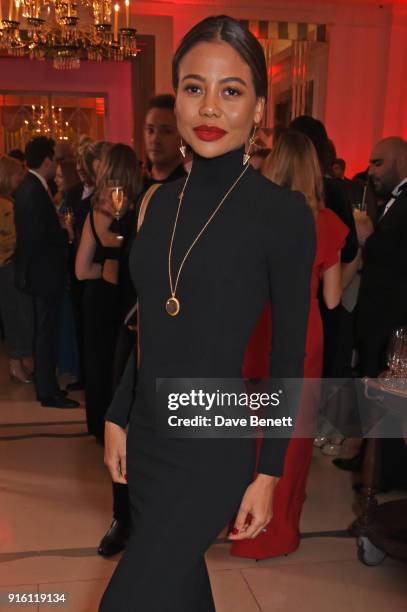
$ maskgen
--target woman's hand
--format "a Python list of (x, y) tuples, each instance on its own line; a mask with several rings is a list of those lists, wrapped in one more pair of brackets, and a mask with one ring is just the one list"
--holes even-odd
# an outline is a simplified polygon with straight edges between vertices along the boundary
[[(112, 190), (107, 187), (101, 193), (96, 207), (97, 211), (111, 218), (116, 218), (116, 211), (112, 202)], [(128, 209), (129, 202), (127, 197), (124, 193), (123, 204), (119, 216), (122, 217)]]
[(123, 239), (117, 237), (119, 235), (113, 232), (108, 229), (108, 230), (105, 231), (101, 237), (102, 239), (103, 246), (116, 248), (120, 248), (123, 244)]
[(106, 420), (105, 427), (105, 441), (104, 462), (110, 473), (113, 482), (124, 484), (127, 484), (126, 451), (126, 443), (127, 437), (126, 430), (114, 423)]
[[(237, 517), (235, 521), (234, 527), (228, 537), (230, 540), (241, 540), (257, 537), (268, 524), (272, 518), (273, 502), (273, 497), (278, 478), (264, 474), (259, 474), (254, 482), (247, 488), (243, 497)], [(251, 522), (249, 516), (249, 515), (251, 515)]]
[(118, 234), (117, 234), (110, 230), (114, 218), (103, 211), (98, 209), (94, 211), (94, 217), (96, 229), (102, 243), (106, 247), (120, 248), (123, 244), (123, 240), (118, 238)]
[(61, 227), (67, 231), (68, 235), (69, 242), (72, 243), (74, 239), (73, 219), (69, 218), (68, 218), (64, 215), (59, 215), (59, 219)]
[(363, 246), (368, 237), (374, 232), (373, 224), (370, 218), (366, 212), (356, 209), (353, 211), (355, 223), (358, 240), (360, 245)]

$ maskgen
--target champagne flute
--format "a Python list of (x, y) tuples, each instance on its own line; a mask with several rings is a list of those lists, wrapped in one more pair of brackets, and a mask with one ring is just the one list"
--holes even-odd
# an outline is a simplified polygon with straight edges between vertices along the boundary
[(73, 209), (70, 207), (66, 207), (63, 212), (63, 218), (65, 226), (68, 228), (69, 240), (69, 244), (72, 244), (73, 240), (73, 230), (74, 216)]
[[(120, 184), (119, 181), (111, 180), (108, 184), (110, 190), (110, 194), (111, 200), (113, 207), (117, 226), (118, 226), (124, 202), (124, 192), (123, 188)], [(117, 239), (121, 241), (124, 237), (121, 235), (119, 227), (119, 232), (117, 235)]]
[(66, 224), (71, 226), (72, 225), (73, 225), (74, 216), (73, 213), (73, 209), (70, 207), (66, 207), (63, 213), (63, 217)]

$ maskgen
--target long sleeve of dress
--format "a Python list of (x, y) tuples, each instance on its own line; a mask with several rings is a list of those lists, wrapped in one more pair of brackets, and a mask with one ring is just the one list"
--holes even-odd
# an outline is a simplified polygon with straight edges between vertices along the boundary
[(354, 260), (357, 254), (359, 246), (354, 218), (352, 205), (347, 191), (345, 182), (338, 179), (324, 178), (324, 184), (326, 203), (326, 207), (334, 212), (348, 228), (349, 232), (346, 238), (344, 247), (341, 251), (341, 259), (342, 263), (349, 263)]
[[(297, 410), (301, 387), (301, 380), (303, 376), (307, 328), (310, 300), (311, 274), (315, 251), (315, 223), (312, 214), (303, 197), (298, 194), (289, 194), (285, 209), (287, 228), (285, 233), (287, 239), (281, 252), (281, 244), (275, 246), (271, 241), (267, 247), (272, 310), (272, 338), (270, 374), (273, 383), (285, 378), (298, 380), (288, 398), (283, 399), (282, 405), (284, 409), (284, 401), (297, 402)], [(269, 438), (264, 438), (257, 472), (281, 477), (283, 472), (285, 455), (290, 438)]]
[[(125, 368), (110, 405), (105, 416), (105, 421), (110, 421), (124, 428), (127, 426), (134, 401), (137, 384), (137, 373), (136, 352), (132, 351), (129, 357)], [(136, 303), (137, 297), (130, 275), (128, 263), (128, 256), (137, 233), (136, 229), (138, 216), (142, 198), (140, 197), (136, 204), (134, 213), (126, 217), (126, 225), (124, 228), (124, 233), (127, 238), (124, 247), (127, 255), (125, 259), (125, 266), (122, 261), (120, 273), (121, 281), (121, 305), (125, 312), (129, 314), (131, 306)], [(131, 318), (131, 324), (134, 325), (137, 321), (137, 311), (137, 309)]]
[(136, 364), (135, 351), (132, 351), (127, 362), (126, 366), (119, 384), (116, 390), (112, 401), (105, 416), (105, 420), (112, 422), (124, 428), (127, 426), (128, 421), (134, 399), (136, 382)]

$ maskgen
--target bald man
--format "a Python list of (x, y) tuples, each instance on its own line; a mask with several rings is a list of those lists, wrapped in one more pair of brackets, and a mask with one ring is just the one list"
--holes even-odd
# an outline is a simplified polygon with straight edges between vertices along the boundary
[[(407, 142), (400, 138), (392, 137), (378, 142), (371, 153), (369, 172), (375, 191), (386, 203), (377, 221), (374, 232), (368, 237), (365, 243), (363, 269), (357, 309), (357, 344), (359, 356), (358, 369), (359, 376), (376, 377), (387, 368), (386, 357), (386, 349), (393, 330), (400, 326), (407, 326)], [(381, 440), (381, 470), (379, 488), (383, 491), (407, 487), (407, 449), (401, 437)], [(341, 469), (352, 471), (360, 471), (362, 467), (364, 444), (361, 451), (352, 459), (338, 458), (333, 460), (334, 464)]]
[(369, 172), (375, 191), (387, 202), (377, 222), (375, 230), (365, 243), (362, 279), (359, 296), (357, 329), (359, 356), (359, 375), (375, 377), (386, 368), (386, 345), (393, 329), (399, 326), (407, 325), (407, 142), (401, 138), (393, 137), (379, 141), (372, 151), (369, 168)]

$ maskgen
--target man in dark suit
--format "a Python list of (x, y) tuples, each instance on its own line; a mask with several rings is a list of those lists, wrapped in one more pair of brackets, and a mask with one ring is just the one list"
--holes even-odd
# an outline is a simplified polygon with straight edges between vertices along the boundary
[[(386, 349), (393, 330), (398, 327), (407, 325), (407, 142), (401, 138), (391, 137), (378, 142), (372, 152), (369, 169), (369, 175), (376, 192), (386, 203), (373, 232), (365, 241), (363, 269), (357, 309), (357, 345), (359, 358), (358, 365), (359, 376), (377, 377), (387, 367), (386, 358)], [(386, 490), (406, 485), (407, 449), (402, 439), (382, 439), (382, 460), (381, 489)], [(335, 459), (334, 464), (341, 469), (357, 471), (361, 468), (363, 451), (351, 459)]]
[(81, 281), (77, 278), (74, 270), (76, 254), (78, 250), (85, 221), (90, 209), (92, 197), (95, 187), (94, 181), (87, 173), (84, 166), (84, 155), (87, 149), (91, 144), (91, 140), (85, 140), (78, 148), (76, 162), (76, 168), (80, 182), (67, 191), (65, 202), (66, 206), (72, 208), (74, 219), (74, 236), (71, 253), (72, 255), (70, 277), (70, 294), (75, 324), (76, 338), (78, 353), (78, 378), (66, 386), (67, 391), (85, 390), (85, 363), (84, 340), (83, 303), (84, 289), (87, 281)]
[(392, 137), (381, 141), (374, 147), (370, 161), (369, 174), (376, 192), (386, 203), (383, 212), (377, 221), (375, 230), (365, 243), (363, 272), (359, 296), (357, 329), (359, 358), (359, 375), (375, 377), (386, 368), (386, 346), (393, 329), (407, 324), (407, 142), (400, 138)]
[(36, 137), (28, 143), (25, 151), (28, 173), (15, 194), (15, 219), (17, 235), (16, 264), (16, 283), (18, 287), (33, 296), (35, 332), (34, 342), (35, 378), (37, 397), (43, 406), (62, 408), (73, 408), (79, 406), (78, 402), (67, 398), (65, 393), (60, 390), (56, 375), (59, 320), (63, 295), (66, 283), (68, 235), (69, 228), (61, 226), (47, 182), (55, 177), (54, 143), (51, 139), (44, 137)]

